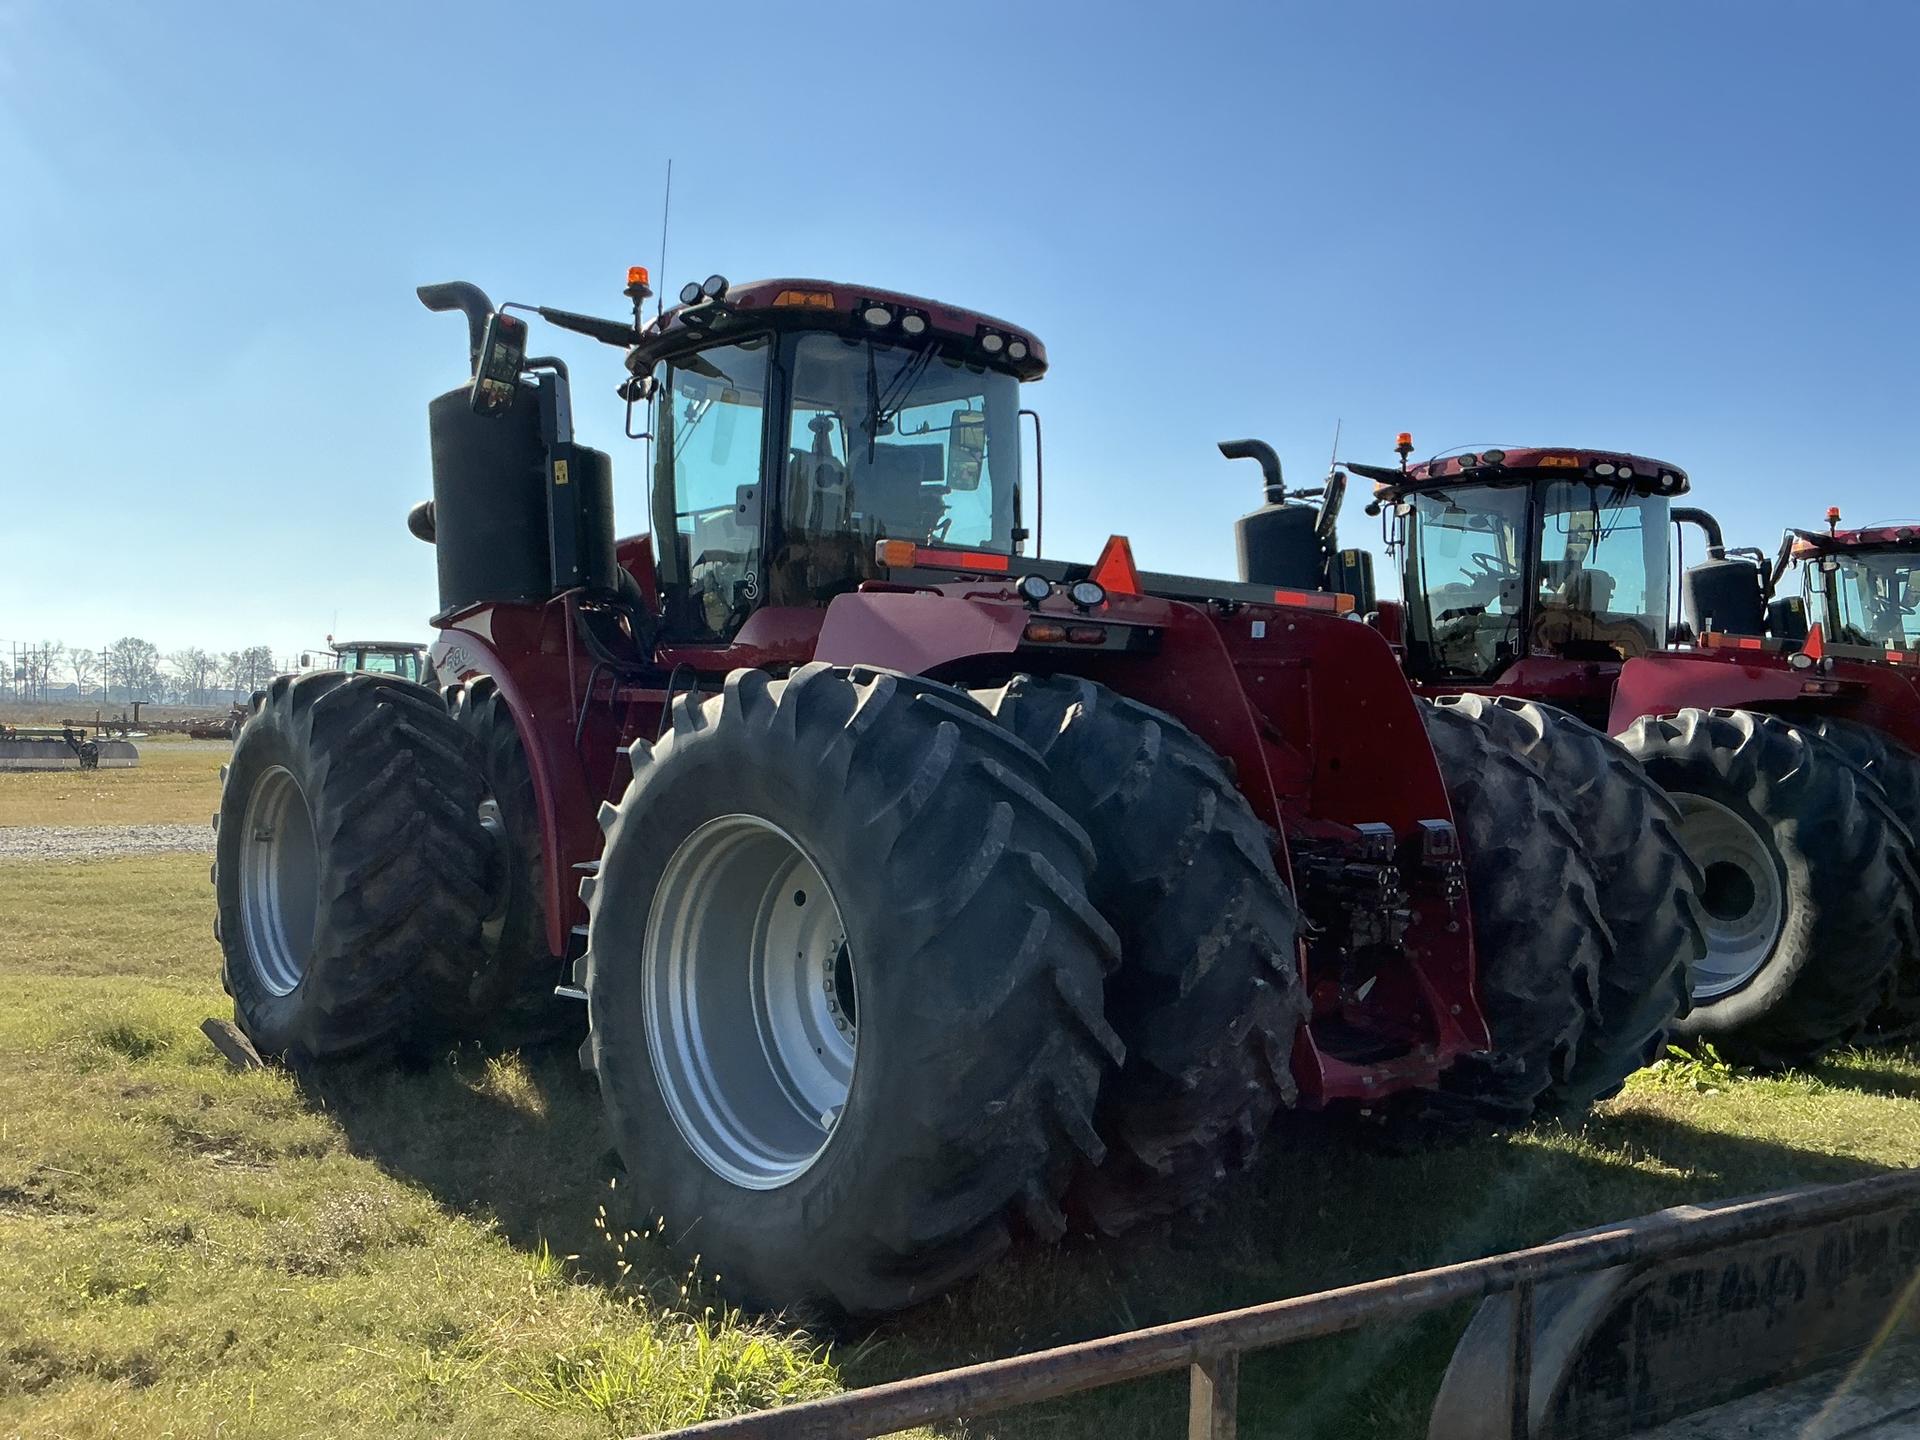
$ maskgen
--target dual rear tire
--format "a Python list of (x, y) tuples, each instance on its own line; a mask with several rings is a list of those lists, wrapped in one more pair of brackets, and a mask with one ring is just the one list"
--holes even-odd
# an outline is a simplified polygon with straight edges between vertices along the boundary
[(1470, 695), (1445, 698), (1424, 710), (1461, 833), (1478, 964), (1478, 988), (1493, 1047), (1489, 1061), (1457, 1065), (1443, 1080), (1443, 1096), (1486, 1118), (1513, 1124), (1540, 1117), (1573, 1122), (1620, 1089), (1626, 1077), (1658, 1056), (1687, 1004), (1689, 967), (1705, 949), (1694, 872), (1676, 834), (1674, 807), (1614, 742), (1563, 711), (1518, 699)]
[(1103, 990), (1119, 944), (1085, 892), (1095, 858), (1084, 832), (1046, 796), (1046, 772), (1036, 756), (962, 693), (909, 676), (811, 665), (778, 682), (755, 670), (731, 674), (721, 695), (681, 697), (668, 734), (636, 766), (623, 800), (603, 811), (606, 840), (598, 873), (582, 886), (591, 906), (588, 954), (578, 967), (592, 1016), (583, 1056), (595, 1073), (640, 1215), (664, 1218), (678, 1249), (721, 1258), (722, 1285), (749, 1304), (830, 1314), (890, 1311), (938, 1293), (1028, 1233), (1055, 1238), (1068, 1224), (1061, 1204), (1076, 1167), (1099, 1164), (1107, 1152), (1093, 1125), (1096, 1096), (1125, 1051), (1104, 1017)]
[(485, 793), (472, 745), (430, 690), (389, 677), (326, 672), (277, 678), (257, 696), (237, 738), (216, 818), (216, 936), (223, 949), (223, 977), (241, 1027), (263, 1054), (312, 1060), (414, 1042), (433, 1025), (446, 997), (464, 995), (494, 886), (495, 855), (477, 816)]
[(1700, 868), (1709, 952), (1697, 967), (1693, 1011), (1679, 1026), (1681, 1036), (1710, 1042), (1731, 1060), (1770, 1068), (1803, 1063), (1864, 1034), (1875, 1018), (1887, 1016), (1915, 950), (1916, 883), (1910, 837), (1863, 749), (1850, 759), (1848, 745), (1861, 746), (1862, 737), (1817, 729), (1746, 711), (1692, 709), (1638, 721), (1620, 739), (1650, 777), (1671, 795), (1681, 811), (1680, 836)]

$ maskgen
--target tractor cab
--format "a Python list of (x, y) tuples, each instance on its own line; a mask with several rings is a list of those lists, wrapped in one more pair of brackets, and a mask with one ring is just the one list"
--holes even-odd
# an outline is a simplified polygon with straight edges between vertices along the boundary
[[(639, 266), (629, 273), (630, 323), (537, 306), (501, 306), (464, 282), (421, 289), (428, 308), (466, 311), (473, 381), (432, 402), (435, 498), (414, 508), (409, 528), (437, 546), (442, 625), (495, 604), (539, 604), (564, 596), (592, 653), (616, 669), (646, 666), (663, 653), (703, 669), (727, 647), (754, 648), (739, 632), (755, 614), (772, 608), (813, 614), (761, 628), (799, 636), (834, 597), (889, 578), (888, 545), (898, 566), (934, 556), (953, 568), (1007, 574), (1028, 540), (1022, 510), (1020, 385), (1045, 373), (1045, 350), (1031, 334), (982, 314), (871, 287), (797, 278), (732, 285), (721, 275), (683, 288), (679, 304), (647, 322), (648, 276)], [(573, 439), (568, 371), (560, 360), (526, 355), (527, 328), (513, 308), (626, 350), (627, 437), (650, 442), (650, 535), (617, 542), (612, 530), (612, 458)]]
[(355, 640), (336, 641), (329, 635), (325, 650), (301, 652), (299, 670), (329, 669), (387, 675), (419, 683), (433, 684), (433, 677), (426, 647), (406, 641)]
[(881, 546), (888, 542), (953, 552), (954, 558), (1003, 571), (1029, 538), (1021, 516), (1020, 383), (1045, 373), (1044, 352), (1036, 339), (1002, 322), (915, 297), (820, 281), (782, 279), (733, 288), (717, 277), (655, 325), (627, 357), (639, 390), (652, 403), (652, 530), (666, 638), (684, 643), (726, 642), (759, 605), (816, 608), (866, 582), (885, 580)]
[(1920, 525), (1893, 525), (1851, 530), (1838, 529), (1838, 509), (1830, 510), (1827, 531), (1789, 531), (1787, 546), (1789, 562), (1800, 568), (1805, 614), (1822, 627), (1825, 638), (1840, 645), (1860, 647), (1907, 656), (1920, 649)]
[(1416, 682), (1444, 687), (1491, 685), (1520, 665), (1544, 672), (1558, 662), (1609, 668), (1667, 644), (1671, 500), (1687, 490), (1687, 475), (1671, 464), (1622, 453), (1575, 449), (1493, 449), (1405, 465), (1412, 438), (1402, 434), (1400, 469), (1347, 463), (1335, 467), (1374, 481), (1375, 496), (1368, 513), (1389, 515), (1389, 546), (1400, 562), (1404, 610), (1402, 635), (1407, 669)]

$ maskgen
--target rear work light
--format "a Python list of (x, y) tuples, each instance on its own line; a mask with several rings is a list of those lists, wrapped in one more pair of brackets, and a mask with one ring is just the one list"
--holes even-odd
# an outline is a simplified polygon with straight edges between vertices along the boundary
[(879, 566), (890, 569), (915, 568), (937, 568), (989, 574), (1007, 574), (1011, 568), (1010, 557), (1000, 554), (921, 546), (906, 540), (883, 540), (876, 543), (875, 560)]

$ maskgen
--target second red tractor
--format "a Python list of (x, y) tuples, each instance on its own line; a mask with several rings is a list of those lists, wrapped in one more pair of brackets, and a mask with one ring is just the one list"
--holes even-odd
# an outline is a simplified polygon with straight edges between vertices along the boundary
[[(1920, 527), (1792, 532), (1777, 553), (1729, 549), (1710, 513), (1673, 504), (1690, 486), (1680, 467), (1634, 454), (1570, 447), (1487, 449), (1407, 465), (1411, 437), (1401, 436), (1401, 466), (1341, 465), (1319, 493), (1338, 497), (1348, 471), (1374, 482), (1372, 513), (1384, 514), (1404, 598), (1376, 606), (1374, 623), (1393, 641), (1416, 691), (1534, 738), (1522, 746), (1568, 793), (1595, 862), (1607, 874), (1662, 866), (1672, 850), (1645, 837), (1676, 835), (1689, 857), (1706, 946), (1690, 968), (1692, 1009), (1677, 1029), (1720, 1045), (1730, 1057), (1763, 1064), (1795, 1064), (1877, 1028), (1909, 1025), (1920, 1011), (1913, 831), (1920, 823), (1920, 666), (1914, 659)], [(1331, 586), (1358, 567), (1333, 545), (1327, 508), (1285, 503), (1285, 521), (1269, 506), (1242, 522), (1244, 574), (1250, 529), (1322, 540), (1267, 556), (1268, 576)], [(1632, 765), (1656, 782), (1664, 797), (1586, 783), (1597, 770)], [(1675, 527), (1701, 532), (1705, 556), (1672, 575)], [(1797, 565), (1805, 595), (1778, 594), (1780, 580)], [(1624, 916), (1612, 917), (1619, 936), (1642, 933)], [(1669, 601), (1677, 587), (1681, 618), (1669, 621)], [(1615, 734), (1609, 743), (1571, 716)]]

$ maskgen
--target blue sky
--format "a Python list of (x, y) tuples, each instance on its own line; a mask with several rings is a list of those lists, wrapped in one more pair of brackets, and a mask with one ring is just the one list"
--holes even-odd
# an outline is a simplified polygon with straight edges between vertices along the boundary
[[(1401, 427), (1427, 450), (1530, 441), (1618, 446), (1679, 462), (1739, 538), (1761, 544), (1837, 502), (1856, 520), (1920, 513), (1909, 458), (1920, 397), (1915, 177), (1920, 110), (1910, 69), (1920, 10), (1867, 4), (839, 5), (117, 5), (0, 0), (0, 640), (145, 635), (165, 648), (269, 643), (282, 655), (338, 630), (421, 636), (434, 599), (432, 554), (404, 532), (406, 506), (428, 492), (425, 401), (461, 377), (460, 326), (416, 305), (416, 283), (467, 277), (496, 296), (616, 314), (626, 265), (656, 262), (664, 162), (676, 162), (667, 279), (816, 274), (943, 297), (1027, 325), (1046, 340), (1055, 370), (1029, 397), (1046, 419), (1049, 554), (1089, 559), (1109, 531), (1126, 532), (1149, 569), (1230, 574), (1233, 519), (1258, 496), (1252, 469), (1219, 460), (1213, 441), (1251, 433), (1277, 444), (1297, 484), (1323, 468), (1337, 420), (1350, 458), (1385, 460)], [(573, 361), (582, 436), (614, 451), (623, 529), (643, 527), (639, 456), (620, 439), (614, 352), (558, 334), (550, 346)]]

